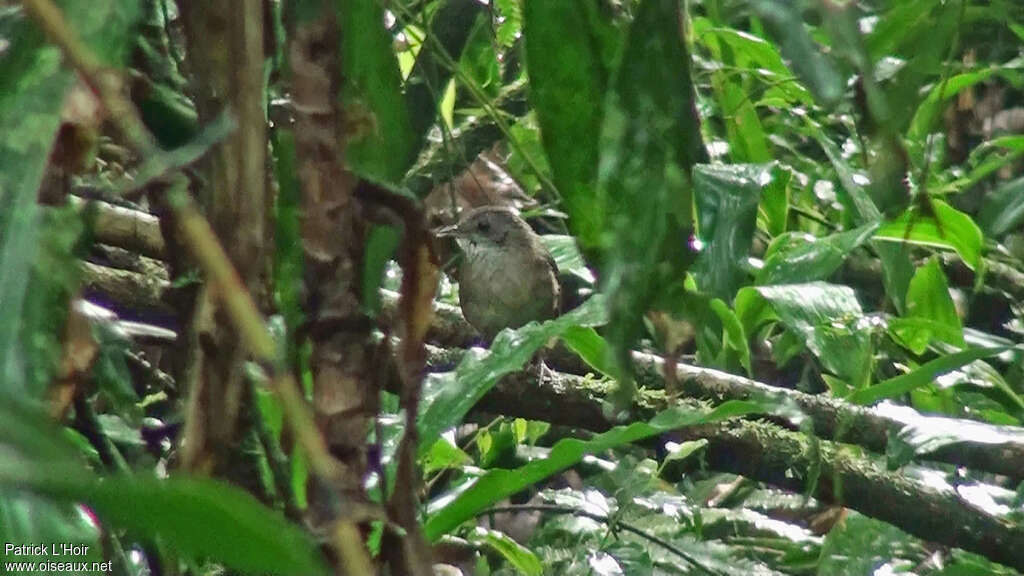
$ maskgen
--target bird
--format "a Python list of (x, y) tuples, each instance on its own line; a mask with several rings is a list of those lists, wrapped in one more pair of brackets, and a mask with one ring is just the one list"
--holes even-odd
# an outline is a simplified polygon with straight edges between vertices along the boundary
[(487, 206), (474, 209), (466, 213), (457, 224), (436, 230), (438, 237), (454, 237), (464, 254), (458, 271), (459, 299), (464, 318), (489, 342), (505, 328), (518, 328), (532, 321), (541, 321), (553, 318), (558, 314), (560, 290), (555, 261), (531, 227), (510, 208), (498, 206)]

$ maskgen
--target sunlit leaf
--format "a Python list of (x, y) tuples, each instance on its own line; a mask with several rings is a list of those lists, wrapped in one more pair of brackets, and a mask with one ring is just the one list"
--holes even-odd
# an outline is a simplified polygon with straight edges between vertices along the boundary
[(884, 381), (853, 393), (847, 397), (848, 401), (859, 404), (869, 404), (886, 398), (890, 398), (904, 394), (922, 386), (932, 383), (937, 377), (966, 365), (976, 360), (997, 355), (1010, 349), (1006, 347), (994, 348), (972, 348), (951, 354), (941, 356), (924, 364), (910, 372)]
[[(965, 345), (962, 326), (951, 297), (946, 279), (938, 260), (933, 258), (924, 266), (919, 268), (911, 282), (907, 295), (906, 319), (925, 320), (936, 326), (933, 336), (962, 349)], [(918, 349), (917, 354), (924, 350)]]
[(744, 288), (737, 298), (737, 314), (742, 318), (765, 317), (754, 311), (759, 305), (753, 294), (757, 294), (766, 301), (783, 324), (802, 338), (807, 346), (827, 369), (858, 387), (865, 384), (870, 372), (871, 347), (870, 324), (864, 322), (863, 312), (853, 290), (849, 287), (817, 282), (812, 283)]
[(937, 199), (931, 199), (933, 214), (926, 215), (917, 210), (916, 205), (907, 210), (895, 220), (885, 223), (879, 228), (874, 237), (881, 240), (906, 242), (955, 250), (967, 266), (973, 270), (979, 266), (983, 244), (983, 235), (977, 224), (966, 214)]

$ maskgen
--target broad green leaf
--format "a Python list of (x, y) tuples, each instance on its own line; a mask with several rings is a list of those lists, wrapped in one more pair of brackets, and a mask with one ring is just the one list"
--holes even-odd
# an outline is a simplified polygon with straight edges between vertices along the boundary
[(987, 236), (993, 238), (1000, 238), (1008, 233), (1018, 230), (1024, 218), (1024, 176), (1002, 184), (995, 190), (987, 195), (978, 215), (978, 224)]
[[(784, 325), (804, 339), (808, 348), (814, 353), (825, 368), (857, 387), (865, 385), (870, 374), (872, 349), (871, 342), (870, 325), (864, 321), (863, 312), (853, 290), (849, 287), (817, 282), (812, 283), (744, 288), (741, 293), (756, 293), (767, 302)], [(739, 295), (737, 301), (737, 313), (743, 316), (756, 306), (751, 300), (751, 296), (744, 296), (742, 310)]]
[(746, 283), (747, 271), (746, 264), (756, 224), (757, 209), (760, 199), (760, 190), (773, 180), (773, 165), (761, 165), (699, 165), (694, 168), (694, 190), (698, 220), (698, 232), (703, 246), (695, 266), (698, 284), (701, 290), (726, 301), (731, 301), (739, 288)]
[(873, 59), (877, 60), (885, 56), (898, 52), (900, 46), (906, 39), (908, 35), (914, 32), (929, 22), (933, 9), (941, 0), (909, 0), (909, 1), (893, 4), (891, 9), (881, 17), (867, 39), (867, 47)]
[[(0, 487), (0, 518), (5, 519), (0, 524), (0, 537), (4, 543), (15, 546), (42, 544), (52, 551), (51, 545), (56, 545), (59, 551), (63, 545), (88, 546), (87, 554), (73, 556), (74, 562), (86, 562), (88, 566), (94, 562), (101, 563), (105, 561), (98, 528), (82, 512), (75, 504), (64, 502), (55, 502), (50, 499), (19, 490)], [(5, 564), (18, 561), (31, 562), (50, 560), (37, 554), (17, 554), (6, 550), (2, 560)]]
[(794, 232), (784, 234), (776, 237), (769, 246), (766, 252), (763, 266), (757, 275), (757, 284), (765, 285), (800, 283), (826, 279), (841, 266), (847, 255), (870, 238), (879, 225), (873, 223), (864, 225), (849, 231), (841, 232), (822, 238), (817, 238), (807, 234)]
[(681, 461), (686, 459), (699, 450), (707, 446), (708, 442), (706, 439), (700, 439), (678, 443), (670, 442), (666, 444), (665, 448), (668, 453), (662, 463), (661, 468), (673, 461)]
[(371, 317), (375, 317), (379, 314), (381, 306), (380, 290), (387, 268), (401, 240), (400, 233), (393, 227), (376, 225), (372, 227), (367, 237), (365, 248), (363, 278), (363, 310)]
[(438, 509), (430, 513), (424, 528), (425, 537), (434, 541), (497, 502), (579, 462), (584, 456), (647, 438), (670, 430), (698, 424), (715, 422), (752, 413), (771, 411), (772, 407), (769, 402), (728, 401), (709, 412), (699, 411), (678, 407), (661, 412), (649, 421), (614, 428), (587, 441), (572, 438), (564, 439), (555, 444), (547, 458), (533, 461), (515, 470), (494, 469), (489, 471), (468, 488), (446, 502)]
[(521, 574), (528, 576), (541, 576), (544, 572), (544, 568), (539, 558), (527, 548), (521, 545), (504, 533), (496, 530), (490, 530), (483, 527), (477, 527), (469, 536), (469, 541), (486, 545), (497, 553), (507, 561)]
[(217, 481), (193, 478), (174, 478), (170, 479), (111, 477), (100, 480), (84, 475), (39, 474), (34, 477), (21, 479), (21, 485), (56, 499), (85, 502), (107, 523), (142, 539), (158, 538), (179, 553), (197, 559), (208, 559), (249, 574), (291, 574), (298, 576), (328, 574), (317, 544), (305, 531), (290, 523), (279, 513), (265, 507), (249, 494), (239, 489)]
[(724, 113), (727, 138), (730, 145), (729, 150), (730, 158), (736, 163), (765, 163), (772, 159), (768, 138), (750, 95), (739, 83), (729, 80), (729, 75), (724, 72), (718, 72), (713, 75), (714, 92)]
[(848, 397), (848, 401), (858, 404), (870, 404), (886, 398), (891, 398), (911, 391), (922, 386), (932, 383), (937, 377), (980, 359), (997, 355), (1012, 348), (1009, 347), (997, 347), (995, 348), (972, 348), (951, 354), (941, 356), (924, 364), (908, 373), (884, 381), (880, 383), (855, 392)]
[(932, 246), (954, 250), (971, 270), (976, 270), (980, 262), (984, 238), (980, 229), (968, 215), (955, 209), (941, 200), (931, 199), (933, 214), (929, 215), (921, 214), (915, 204), (894, 220), (883, 224), (873, 236), (880, 240), (893, 241)]
[(950, 295), (945, 275), (937, 259), (932, 258), (926, 265), (918, 269), (910, 284), (907, 295), (905, 318), (929, 320), (942, 328), (932, 335), (960, 348), (965, 347), (963, 328)]
[(597, 333), (597, 331), (590, 327), (575, 326), (567, 329), (562, 335), (563, 342), (590, 366), (602, 374), (608, 376), (612, 376), (614, 371), (607, 341)]
[(359, 174), (389, 184), (398, 184), (414, 160), (416, 142), (405, 101), (402, 94), (401, 77), (391, 35), (385, 27), (384, 7), (374, 0), (350, 0), (337, 3), (339, 21), (342, 25), (340, 53), (341, 57), (342, 99), (349, 118), (358, 128), (346, 148), (346, 159)]
[[(29, 288), (41, 225), (36, 204), (36, 196), (58, 127), (66, 94), (73, 81), (73, 73), (61, 66), (62, 59), (58, 49), (47, 45), (41, 33), (21, 10), (5, 9), (0, 15), (0, 122), (0, 134), (5, 135), (0, 145), (0, 295), (5, 321), (0, 323), (0, 388), (14, 391), (31, 383), (23, 382), (26, 372), (36, 372), (32, 355), (23, 348), (32, 342), (24, 333), (35, 335), (34, 321), (44, 321), (44, 313), (29, 314), (33, 302), (26, 302)], [(60, 2), (67, 21), (73, 23), (75, 33), (103, 65), (120, 66), (129, 46), (127, 34), (139, 16), (138, 3), (113, 0), (101, 0), (94, 2)], [(60, 313), (49, 304), (51, 313)]]
[(541, 323), (534, 322), (515, 330), (507, 329), (496, 336), (488, 351), (477, 353), (476, 349), (469, 351), (453, 373), (431, 375), (425, 383), (418, 422), (420, 433), (420, 449), (421, 455), (433, 445), (435, 440), (443, 431), (460, 423), (465, 415), (503, 376), (520, 369), (544, 344), (574, 327), (602, 325), (605, 321), (605, 300), (599, 296), (593, 296), (576, 309), (556, 319)]
[(945, 446), (959, 444), (966, 446), (977, 443), (993, 444), (1024, 444), (1024, 431), (1020, 427), (996, 426), (971, 420), (922, 415), (918, 410), (886, 401), (876, 406), (873, 410), (880, 415), (903, 425), (897, 436), (889, 438), (890, 443), (902, 444), (916, 455), (931, 453)]
[(5, 425), (0, 428), (0, 493), (12, 488), (48, 497), (59, 502), (87, 504), (108, 524), (143, 540), (159, 538), (180, 553), (197, 559), (206, 558), (252, 574), (267, 573), (305, 575), (326, 573), (317, 545), (303, 530), (285, 520), (282, 515), (265, 507), (242, 490), (214, 480), (185, 478), (160, 479), (122, 476), (98, 478), (80, 462), (75, 450), (42, 409), (12, 398), (1, 398), (0, 419)]
[(530, 100), (536, 112), (554, 181), (562, 197), (562, 208), (570, 215), (569, 226), (586, 251), (598, 248), (605, 225), (604, 203), (596, 191), (600, 133), (603, 119), (602, 100), (608, 86), (608, 76), (602, 51), (603, 34), (596, 4), (591, 0), (567, 0), (562, 2), (525, 2), (523, 8), (523, 29), (527, 67), (530, 80)]

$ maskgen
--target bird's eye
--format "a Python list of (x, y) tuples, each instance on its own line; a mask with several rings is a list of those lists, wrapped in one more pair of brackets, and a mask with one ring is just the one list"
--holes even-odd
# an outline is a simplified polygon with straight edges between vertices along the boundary
[(485, 220), (478, 221), (477, 227), (480, 232), (485, 233), (489, 231), (491, 227), (489, 222)]

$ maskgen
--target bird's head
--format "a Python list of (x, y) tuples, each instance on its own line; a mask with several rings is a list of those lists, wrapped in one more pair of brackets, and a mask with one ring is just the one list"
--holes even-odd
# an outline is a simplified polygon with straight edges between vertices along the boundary
[(439, 229), (435, 232), (438, 237), (454, 237), (465, 251), (486, 249), (503, 248), (516, 243), (529, 242), (533, 232), (525, 222), (512, 210), (502, 207), (482, 207), (473, 210), (464, 215), (458, 224)]

